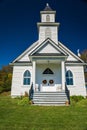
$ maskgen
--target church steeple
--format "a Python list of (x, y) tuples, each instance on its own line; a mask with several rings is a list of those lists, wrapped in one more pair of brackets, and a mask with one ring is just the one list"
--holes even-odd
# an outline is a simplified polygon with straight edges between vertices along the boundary
[(52, 11), (52, 10), (48, 3), (46, 3), (46, 7), (45, 7), (44, 11)]
[(41, 22), (48, 22), (47, 18), (48, 15), (50, 17), (50, 21), (49, 22), (55, 22), (55, 17), (56, 11), (52, 10), (52, 9), (47, 2), (46, 6), (43, 11), (40, 11), (41, 17)]
[(43, 42), (45, 39), (49, 38), (55, 42), (56, 44), (58, 41), (58, 31), (59, 23), (56, 23), (55, 21), (55, 17), (56, 11), (55, 11), (50, 7), (48, 3), (47, 2), (46, 6), (43, 11), (40, 11), (41, 17), (41, 22), (39, 23), (37, 23), (37, 25), (39, 29), (39, 43)]

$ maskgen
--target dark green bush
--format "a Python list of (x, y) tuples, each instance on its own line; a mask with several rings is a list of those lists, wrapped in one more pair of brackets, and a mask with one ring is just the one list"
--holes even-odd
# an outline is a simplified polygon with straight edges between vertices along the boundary
[(84, 100), (84, 97), (80, 95), (78, 96), (75, 95), (70, 97), (70, 101), (77, 103), (78, 102), (82, 100), (83, 98)]

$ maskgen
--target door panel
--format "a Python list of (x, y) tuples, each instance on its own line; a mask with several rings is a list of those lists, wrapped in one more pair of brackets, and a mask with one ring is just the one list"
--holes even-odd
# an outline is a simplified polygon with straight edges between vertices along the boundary
[(54, 76), (47, 75), (43, 77), (42, 81), (42, 85), (45, 86), (53, 86), (55, 82), (54, 79), (55, 79)]

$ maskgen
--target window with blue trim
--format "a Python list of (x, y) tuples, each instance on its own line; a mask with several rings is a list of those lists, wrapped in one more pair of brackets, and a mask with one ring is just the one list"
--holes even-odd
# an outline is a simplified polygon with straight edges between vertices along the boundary
[(30, 85), (31, 76), (30, 71), (26, 70), (24, 73), (23, 78), (23, 85)]
[(66, 73), (66, 84), (69, 85), (73, 85), (73, 75), (71, 71), (69, 69)]

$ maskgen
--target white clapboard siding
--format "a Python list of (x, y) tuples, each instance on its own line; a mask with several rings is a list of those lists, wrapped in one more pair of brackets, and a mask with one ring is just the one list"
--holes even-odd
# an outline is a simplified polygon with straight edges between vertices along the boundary
[(68, 85), (68, 89), (70, 90), (70, 94), (73, 95), (81, 95), (86, 96), (86, 91), (84, 77), (84, 71), (83, 66), (68, 66), (67, 65), (66, 70), (68, 70), (72, 71), (73, 75), (73, 83), (75, 84), (71, 85)]
[[(55, 15), (53, 14), (49, 14), (50, 20), (50, 22), (55, 22)], [(42, 22), (47, 22), (46, 18), (47, 14), (42, 14), (41, 21)]]
[(31, 74), (31, 84), (32, 82), (32, 66), (14, 66), (13, 71), (12, 83), (11, 92), (11, 96), (14, 96), (12, 97), (26, 93), (25, 92), (25, 91), (29, 92), (30, 86), (31, 85), (27, 86), (24, 86), (23, 83), (23, 75), (26, 70), (29, 70)]
[[(50, 38), (56, 43), (58, 44), (58, 32), (56, 31), (58, 31), (57, 28), (58, 27), (51, 27), (50, 25), (51, 37)], [(46, 38), (45, 35), (45, 31), (47, 27), (43, 26), (41, 26), (39, 30), (39, 44), (43, 42)]]
[(46, 44), (48, 45), (45, 45), (45, 47), (41, 49), (38, 53), (61, 53), (50, 44)]

